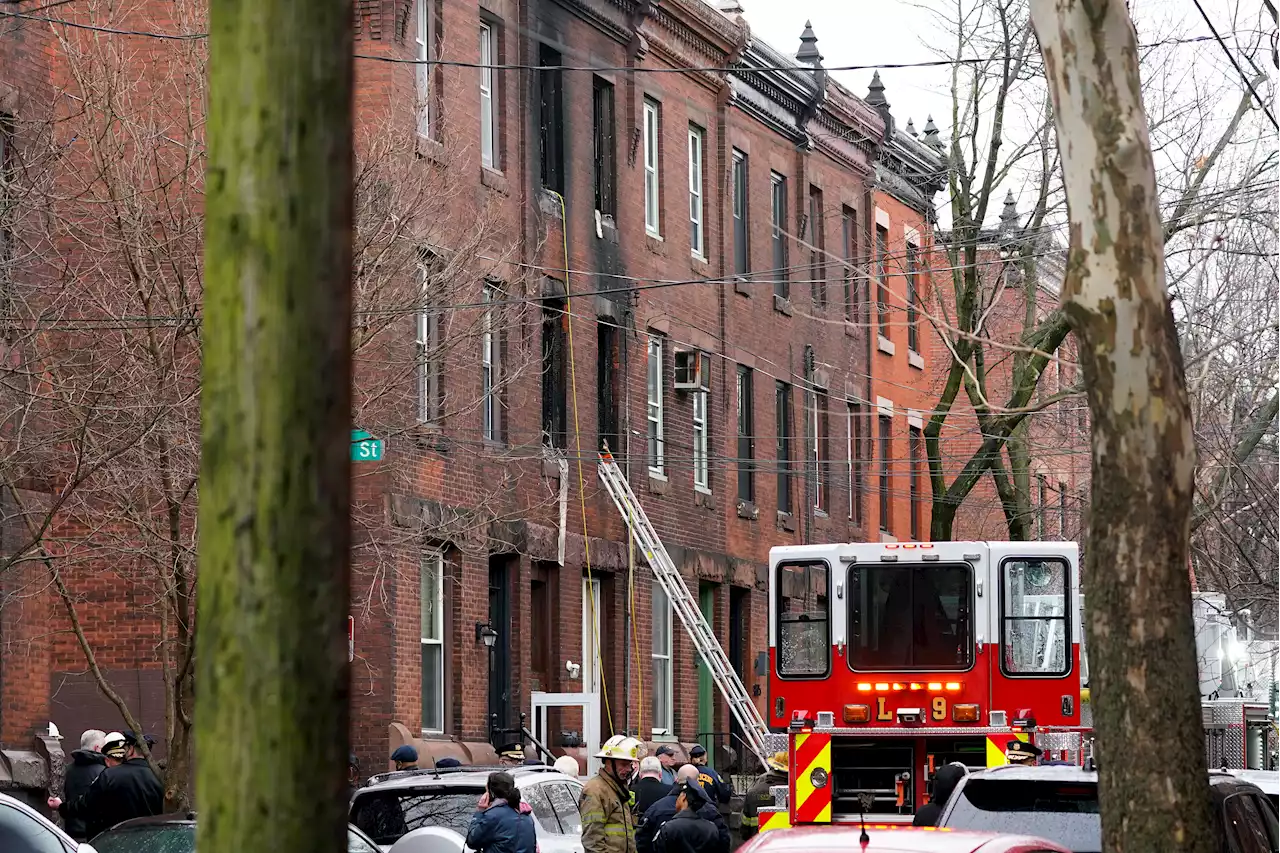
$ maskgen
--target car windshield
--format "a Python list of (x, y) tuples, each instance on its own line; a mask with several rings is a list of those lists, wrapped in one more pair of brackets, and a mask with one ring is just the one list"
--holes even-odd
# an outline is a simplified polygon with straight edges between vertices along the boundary
[(358, 796), (352, 809), (351, 822), (382, 846), (392, 844), (406, 833), (424, 827), (442, 827), (453, 831), (464, 837), (477, 806), (477, 801), (484, 789), (478, 786), (474, 788), (451, 788), (446, 791), (427, 789), (394, 789), (363, 792)]
[(974, 644), (971, 640), (971, 567), (967, 564), (856, 565), (849, 571), (849, 664), (853, 669), (867, 671), (917, 669), (942, 670), (963, 670), (971, 667)]
[(92, 846), (97, 853), (136, 853), (141, 850), (147, 853), (194, 853), (196, 840), (195, 826), (191, 824), (155, 824), (109, 830), (92, 839)]
[(1077, 853), (1101, 853), (1101, 829), (1096, 782), (1066, 782), (1018, 779), (969, 779), (951, 805), (943, 824), (949, 828), (983, 830), (1001, 833), (1032, 834), (1054, 841)]

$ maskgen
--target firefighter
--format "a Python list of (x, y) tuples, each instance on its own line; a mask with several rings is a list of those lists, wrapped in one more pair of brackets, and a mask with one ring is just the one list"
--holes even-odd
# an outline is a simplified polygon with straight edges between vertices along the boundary
[(1015, 739), (1006, 743), (1006, 760), (1011, 764), (1026, 766), (1035, 766), (1043, 751), (1033, 743)]
[(607, 740), (595, 757), (603, 760), (600, 772), (585, 784), (578, 804), (581, 816), (581, 843), (585, 853), (636, 853), (634, 818), (632, 814), (628, 781), (645, 749), (639, 740), (622, 735), (615, 735)]
[(782, 786), (788, 784), (787, 751), (780, 751), (769, 757), (767, 761), (769, 769), (759, 777), (745, 795), (740, 832), (744, 843), (759, 832), (759, 808), (773, 806), (774, 798), (770, 789), (775, 786)]

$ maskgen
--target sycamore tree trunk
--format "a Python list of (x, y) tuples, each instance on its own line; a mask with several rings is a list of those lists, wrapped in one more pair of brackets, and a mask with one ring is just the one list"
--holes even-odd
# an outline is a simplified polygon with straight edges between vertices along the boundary
[(352, 10), (349, 0), (212, 0), (211, 11), (199, 553), (197, 761), (198, 848), (204, 853), (344, 851), (349, 688), (344, 621), (348, 611), (351, 252), (352, 202)]
[(1141, 102), (1135, 33), (1123, 0), (1031, 0), (1031, 16), (1040, 41), (1054, 107), (1071, 227), (1071, 247), (1063, 293), (1064, 306), (1076, 333), (1093, 422), (1091, 544), (1087, 625), (1102, 810), (1103, 849), (1116, 853), (1192, 851), (1206, 853), (1212, 849), (1203, 732), (1200, 715), (1187, 560), (1195, 452), (1182, 362), (1166, 288), (1162, 236), (1148, 126)]

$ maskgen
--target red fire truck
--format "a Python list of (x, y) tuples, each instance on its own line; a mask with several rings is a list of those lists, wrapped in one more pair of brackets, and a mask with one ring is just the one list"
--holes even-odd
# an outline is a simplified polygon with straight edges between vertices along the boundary
[(975, 768), (1005, 763), (1006, 744), (1013, 739), (1031, 740), (1055, 758), (1081, 761), (1080, 601), (1077, 545), (1066, 542), (833, 543), (771, 549), (768, 725), (774, 739), (786, 738), (790, 771), (785, 807), (778, 789), (774, 810), (761, 809), (760, 830), (792, 825), (839, 822), (873, 814), (878, 822), (907, 821), (927, 800), (933, 770), (955, 760)]

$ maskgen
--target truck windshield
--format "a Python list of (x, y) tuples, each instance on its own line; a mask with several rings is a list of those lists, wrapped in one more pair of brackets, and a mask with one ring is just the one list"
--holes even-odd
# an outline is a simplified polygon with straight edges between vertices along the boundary
[(972, 603), (972, 568), (968, 563), (948, 564), (890, 564), (855, 566), (849, 572), (849, 665), (856, 670), (966, 670), (973, 662)]

